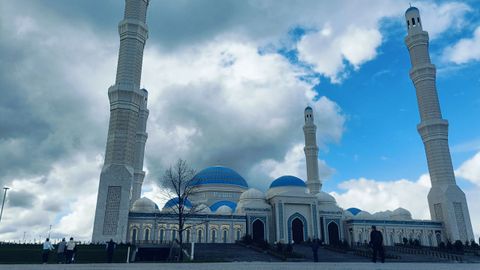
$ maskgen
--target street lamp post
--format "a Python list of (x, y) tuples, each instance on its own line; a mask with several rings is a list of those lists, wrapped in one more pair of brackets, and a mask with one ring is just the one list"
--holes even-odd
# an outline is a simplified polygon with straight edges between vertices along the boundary
[(2, 205), (0, 213), (0, 222), (3, 214), (4, 206), (6, 198), (7, 192), (9, 188), (7, 187), (2, 188), (4, 189), (4, 193)]

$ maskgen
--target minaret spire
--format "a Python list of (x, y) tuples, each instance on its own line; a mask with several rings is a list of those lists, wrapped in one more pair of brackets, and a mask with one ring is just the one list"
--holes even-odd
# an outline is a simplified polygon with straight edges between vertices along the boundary
[(405, 14), (408, 34), (404, 40), (409, 51), (412, 67), (410, 71), (410, 77), (416, 89), (417, 98), (421, 121), (417, 128), (424, 144), (432, 186), (428, 195), (429, 206), (432, 220), (443, 221), (447, 239), (451, 241), (461, 240), (463, 242), (473, 240), (473, 232), (466, 199), (462, 190), (457, 186), (454, 174), (448, 143), (448, 122), (442, 118), (436, 87), (436, 67), (431, 63), (428, 49), (429, 41), (428, 33), (423, 30), (419, 10), (415, 7), (409, 7)]
[(104, 165), (101, 172), (99, 186), (92, 239), (93, 242), (103, 242), (113, 239), (117, 242), (125, 242), (128, 228), (128, 214), (132, 201), (139, 197), (144, 175), (143, 168), (143, 160), (145, 143), (147, 138), (146, 127), (146, 121), (148, 117), (147, 100), (148, 92), (144, 89), (140, 89), (140, 85), (144, 46), (148, 36), (148, 31), (146, 23), (146, 14), (149, 0), (126, 0), (124, 18), (118, 25), (118, 29), (120, 37), (120, 45), (115, 86), (111, 86), (108, 90), (108, 94), (110, 102), (110, 118)]
[(306, 158), (307, 176), (307, 186), (311, 194), (316, 194), (320, 191), (322, 184), (319, 179), (318, 158), (318, 147), (316, 143), (316, 126), (314, 123), (313, 111), (311, 107), (307, 106), (304, 112), (305, 124), (303, 128), (305, 137), (305, 145), (304, 150)]

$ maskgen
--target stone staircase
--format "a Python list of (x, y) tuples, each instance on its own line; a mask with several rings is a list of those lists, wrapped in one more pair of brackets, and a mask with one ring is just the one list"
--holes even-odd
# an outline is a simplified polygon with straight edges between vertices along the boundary
[(211, 243), (207, 244), (195, 244), (194, 261), (213, 262), (247, 262), (260, 261), (269, 262), (280, 261), (280, 260), (268, 254), (263, 252), (259, 252), (252, 249), (235, 244), (214, 244)]
[[(371, 261), (366, 257), (357, 255), (353, 252), (345, 252), (335, 251), (328, 249), (324, 247), (319, 247), (318, 254), (319, 262), (367, 262)], [(311, 247), (305, 244), (300, 244), (298, 245), (294, 245), (293, 250), (295, 252), (303, 255), (305, 261), (314, 261), (313, 257), (313, 253)]]

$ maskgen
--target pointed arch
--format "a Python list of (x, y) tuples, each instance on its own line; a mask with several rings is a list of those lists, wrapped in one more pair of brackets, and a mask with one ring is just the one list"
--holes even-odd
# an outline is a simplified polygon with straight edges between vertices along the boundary
[(289, 217), (287, 222), (288, 226), (288, 242), (291, 243), (293, 239), (293, 234), (292, 230), (293, 222), (297, 220), (301, 222), (303, 226), (303, 240), (304, 242), (307, 238), (308, 240), (308, 226), (306, 218), (302, 215), (300, 213), (296, 212)]

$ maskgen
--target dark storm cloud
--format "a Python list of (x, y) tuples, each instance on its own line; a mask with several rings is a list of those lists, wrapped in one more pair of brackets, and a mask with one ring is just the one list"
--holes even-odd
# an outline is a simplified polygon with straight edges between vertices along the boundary
[(13, 191), (9, 191), (7, 196), (8, 200), (7, 199), (8, 204), (6, 204), (10, 207), (17, 207), (28, 208), (32, 207), (36, 199), (35, 194), (25, 191), (19, 191), (11, 190)]
[[(75, 80), (83, 75), (89, 77), (89, 73), (84, 71), (98, 66), (83, 67), (90, 57), (82, 55), (88, 48), (89, 40), (85, 39), (85, 43), (71, 41), (70, 37), (77, 35), (71, 31), (67, 33), (65, 28), (68, 24), (57, 25), (58, 29), (53, 27), (56, 17), (32, 17), (30, 11), (32, 7), (28, 5), (14, 17), (12, 11), (16, 8), (13, 2), (3, 3), (0, 12), (0, 49), (1, 53), (0, 70), (0, 171), (0, 183), (5, 183), (14, 179), (47, 174), (55, 161), (69, 158), (77, 151), (91, 151), (98, 152), (104, 143), (97, 139), (106, 133), (103, 123), (106, 107), (91, 109), (93, 96), (84, 95), (85, 90), (96, 90), (82, 88), (89, 83)], [(45, 34), (45, 29), (50, 29), (51, 36)], [(104, 84), (105, 90), (109, 84)], [(101, 88), (101, 84), (95, 86)], [(90, 127), (87, 131), (84, 127)]]

